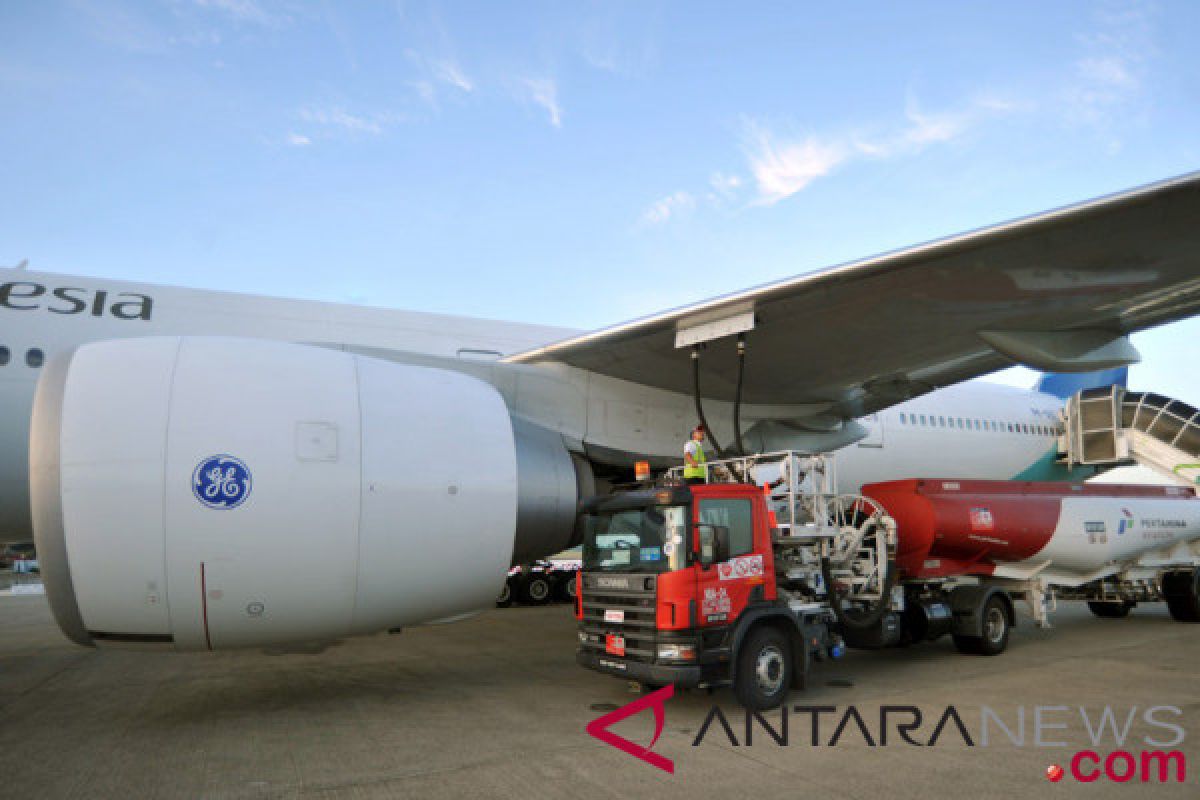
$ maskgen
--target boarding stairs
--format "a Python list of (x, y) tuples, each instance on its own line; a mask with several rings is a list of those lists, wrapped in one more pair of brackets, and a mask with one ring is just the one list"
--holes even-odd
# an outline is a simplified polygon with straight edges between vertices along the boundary
[(1200, 484), (1200, 411), (1185, 403), (1155, 393), (1130, 391), (1116, 385), (1080, 391), (1069, 400), (1064, 410), (1064, 436), (1059, 448), (1069, 465), (1112, 466), (1134, 463), (1146, 466), (1173, 482), (1194, 487)]

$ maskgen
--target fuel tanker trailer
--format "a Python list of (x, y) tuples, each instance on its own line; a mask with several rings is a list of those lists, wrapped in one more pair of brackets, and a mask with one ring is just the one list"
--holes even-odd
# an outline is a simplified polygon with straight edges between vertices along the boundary
[[(1046, 628), (1057, 599), (1084, 600), (1098, 617), (1125, 617), (1138, 602), (1165, 601), (1174, 620), (1200, 623), (1200, 499), (1190, 487), (931, 479), (911, 479), (864, 485), (862, 493), (884, 507), (897, 526), (894, 562), (901, 612), (899, 628), (909, 638), (930, 638), (949, 630), (954, 615), (982, 613), (982, 637), (954, 637), (961, 650), (988, 653), (1002, 651), (1013, 620), (1012, 596), (1027, 601), (1038, 624)], [(991, 594), (991, 602), (975, 602)]]

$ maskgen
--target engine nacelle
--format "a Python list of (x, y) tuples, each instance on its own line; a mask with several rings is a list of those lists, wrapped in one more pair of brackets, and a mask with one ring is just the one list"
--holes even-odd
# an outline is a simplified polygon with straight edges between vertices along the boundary
[[(492, 605), (512, 559), (518, 515), (518, 444), (506, 405), (493, 386), (449, 370), (398, 364), (326, 349), (269, 341), (213, 338), (145, 338), (88, 344), (48, 365), (37, 390), (31, 433), (31, 487), (34, 528), (49, 600), (62, 631), (77, 644), (136, 643), (195, 650), (317, 642), (452, 617)], [(540, 492), (541, 509), (575, 504), (575, 483), (557, 479), (553, 503)], [(538, 536), (550, 541), (565, 522), (544, 512)]]

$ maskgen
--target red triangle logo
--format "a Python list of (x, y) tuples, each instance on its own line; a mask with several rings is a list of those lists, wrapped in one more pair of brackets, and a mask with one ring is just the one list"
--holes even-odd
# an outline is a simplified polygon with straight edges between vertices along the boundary
[[(674, 774), (674, 761), (651, 751), (662, 732), (665, 722), (665, 702), (673, 696), (674, 686), (668, 685), (603, 716), (589, 723), (585, 729), (588, 734), (626, 753), (670, 774)], [(652, 708), (655, 719), (655, 733), (649, 746), (643, 747), (608, 730), (611, 726), (647, 708)]]

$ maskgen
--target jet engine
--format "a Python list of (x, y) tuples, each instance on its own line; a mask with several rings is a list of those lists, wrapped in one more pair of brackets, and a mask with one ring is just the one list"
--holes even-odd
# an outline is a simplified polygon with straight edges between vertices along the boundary
[(77, 644), (120, 644), (195, 650), (316, 643), (459, 616), (492, 605), (515, 552), (545, 554), (569, 545), (579, 489), (571, 457), (556, 434), (513, 421), (500, 394), (487, 383), (451, 370), (393, 363), (331, 349), (260, 340), (174, 337), (90, 343), (49, 363), (37, 388), (31, 430), (31, 488), (34, 528), (48, 598), (61, 630)]

